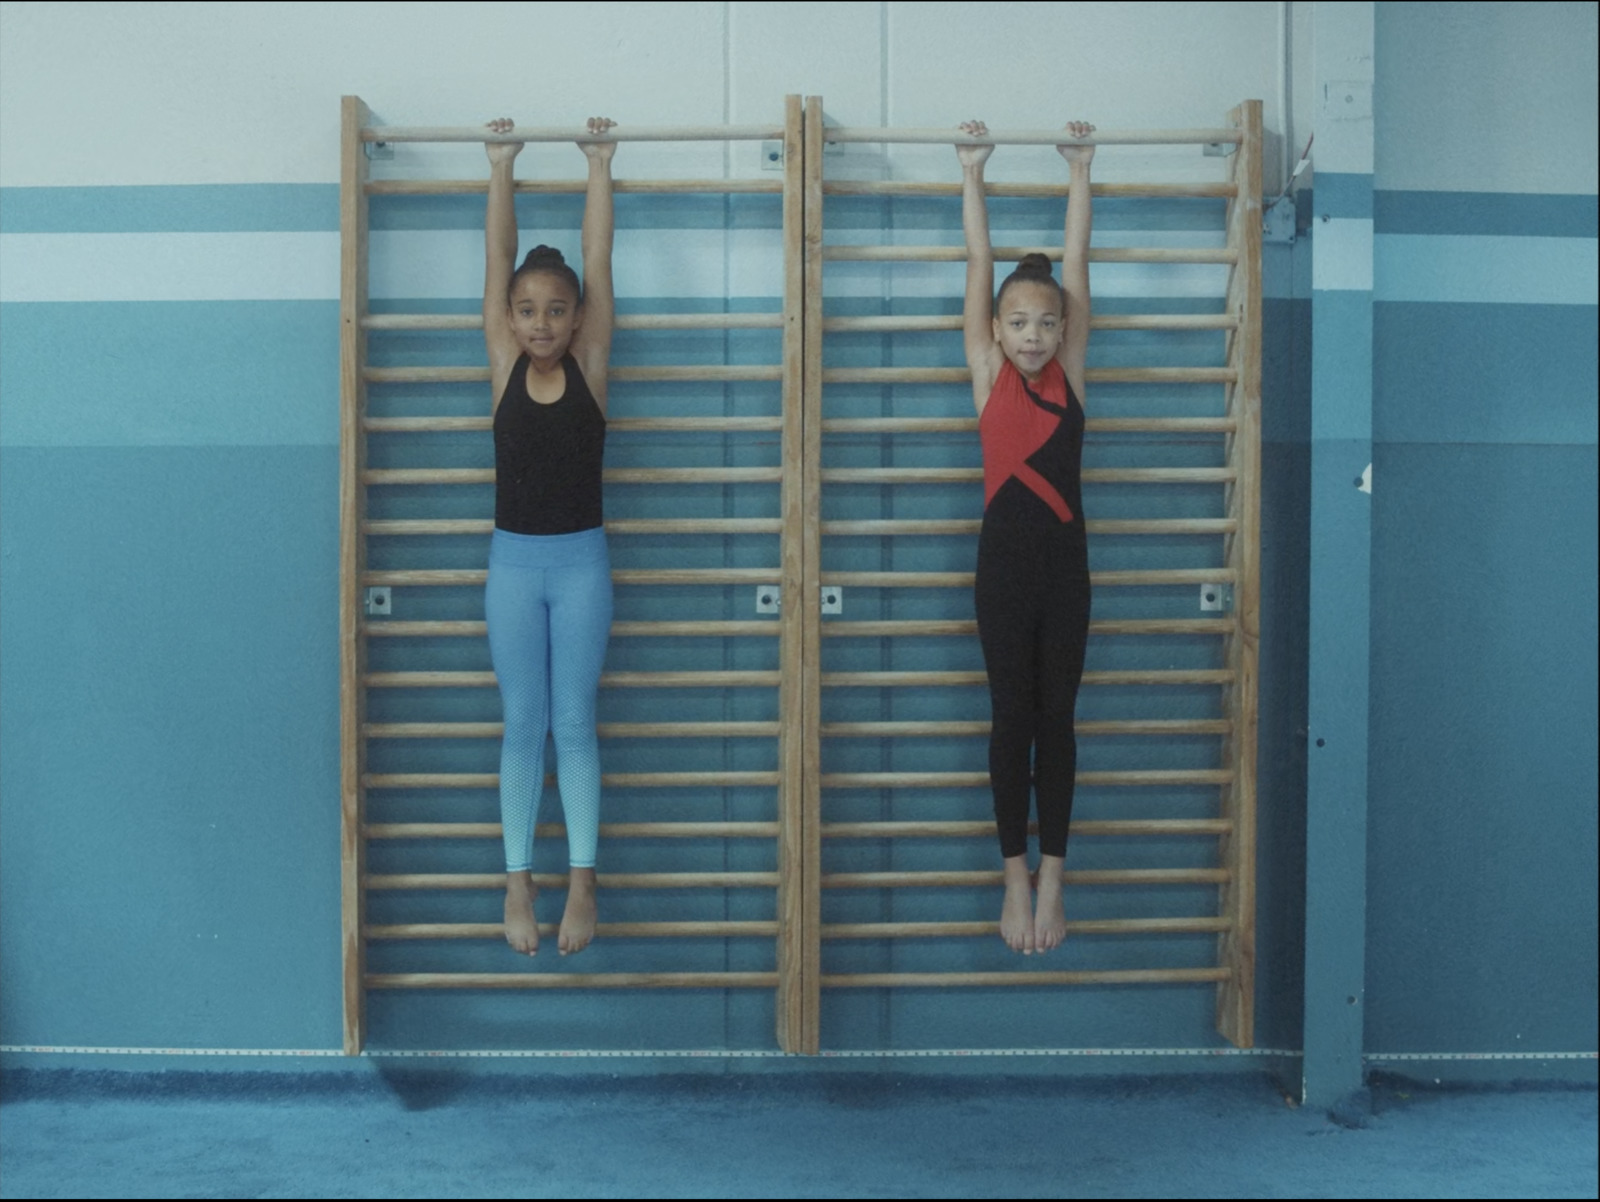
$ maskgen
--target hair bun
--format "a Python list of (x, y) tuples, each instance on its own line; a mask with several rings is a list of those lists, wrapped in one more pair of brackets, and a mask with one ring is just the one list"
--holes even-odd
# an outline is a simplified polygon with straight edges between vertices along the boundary
[(536, 270), (546, 270), (566, 266), (562, 252), (558, 249), (541, 243), (528, 252), (523, 264), (524, 268)]
[(1022, 257), (1016, 269), (1016, 275), (1024, 277), (1040, 277), (1046, 279), (1053, 279), (1052, 266), (1047, 256), (1041, 253), (1033, 252)]
[(508, 305), (520, 279), (532, 275), (551, 275), (562, 281), (570, 290), (574, 301), (581, 306), (583, 299), (582, 282), (575, 271), (566, 261), (561, 251), (541, 243), (530, 250), (521, 264), (512, 275), (507, 290)]

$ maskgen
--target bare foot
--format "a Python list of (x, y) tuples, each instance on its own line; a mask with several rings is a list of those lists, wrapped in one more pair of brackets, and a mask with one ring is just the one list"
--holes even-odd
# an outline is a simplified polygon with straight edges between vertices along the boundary
[(597, 918), (596, 893), (596, 876), (594, 868), (574, 868), (570, 870), (566, 905), (559, 930), (558, 944), (561, 955), (574, 954), (583, 950), (593, 940)]
[(1000, 924), (1002, 940), (1014, 951), (1031, 955), (1035, 945), (1035, 935), (1032, 911), (1032, 891), (1025, 855), (1004, 859), (1006, 889)]
[(539, 934), (532, 903), (538, 892), (528, 871), (507, 873), (507, 887), (504, 905), (504, 931), (508, 944), (517, 951), (530, 956), (536, 954), (539, 944)]
[(1042, 856), (1037, 877), (1037, 905), (1033, 925), (1036, 947), (1041, 953), (1054, 950), (1064, 941), (1066, 934), (1062, 881), (1063, 858), (1051, 856)]

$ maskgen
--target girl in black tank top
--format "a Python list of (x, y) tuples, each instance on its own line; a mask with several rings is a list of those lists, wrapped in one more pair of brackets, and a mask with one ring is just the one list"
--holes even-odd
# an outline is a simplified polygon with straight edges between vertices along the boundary
[(582, 244), (586, 280), (580, 281), (559, 250), (538, 245), (516, 269), (517, 237), (512, 166), (521, 146), (508, 119), (491, 122), (486, 147), (491, 166), (486, 222), (486, 260), (483, 325), (491, 375), (496, 471), (495, 523), (485, 603), (491, 654), (504, 708), (500, 795), (507, 877), (503, 924), (507, 941), (517, 952), (534, 955), (540, 946), (531, 869), (533, 831), (545, 774), (543, 759), (547, 734), (554, 737), (560, 791), (568, 835), (570, 876), (558, 940), (561, 955), (579, 952), (593, 939), (596, 922), (595, 871), (601, 778), (594, 706), (610, 626), (612, 595), (601, 504), (607, 375), (614, 309), (611, 261), (614, 222), (610, 165), (616, 142), (605, 139), (611, 120), (590, 119), (589, 133), (603, 140), (578, 143), (589, 162)]

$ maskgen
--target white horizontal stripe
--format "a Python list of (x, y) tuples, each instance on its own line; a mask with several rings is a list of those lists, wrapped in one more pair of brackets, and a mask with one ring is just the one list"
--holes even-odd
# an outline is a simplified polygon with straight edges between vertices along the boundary
[[(337, 232), (242, 232), (238, 233), (0, 234), (0, 302), (338, 300), (341, 249)], [(783, 284), (781, 231), (755, 230), (619, 230), (614, 251), (615, 286), (619, 296), (708, 298), (781, 295)], [(483, 295), (483, 237), (477, 230), (374, 231), (370, 234), (369, 287), (372, 298), (472, 299)], [(582, 270), (575, 232), (570, 245), (550, 239)], [(524, 239), (524, 252), (540, 239), (532, 234)]]
[[(334, 232), (250, 233), (0, 234), (0, 301), (82, 301), (337, 300), (339, 279), (339, 236)], [(625, 230), (618, 233), (613, 257), (618, 296), (708, 298), (781, 295), (783, 280), (781, 231), (757, 230)], [(372, 298), (471, 299), (482, 295), (483, 236), (475, 230), (374, 231), (370, 234), (369, 287)], [(963, 286), (963, 264), (885, 264), (834, 262), (826, 270), (828, 296), (959, 296)], [(1097, 264), (1091, 269), (1094, 288), (1104, 296), (1219, 296), (1226, 287), (1227, 267), (1218, 265)], [(1166, 233), (1160, 245), (1216, 246), (1211, 234)], [(893, 235), (898, 244), (936, 244), (946, 232), (901, 230)], [(576, 233), (565, 231), (551, 241), (581, 270)], [(1155, 244), (1157, 238), (1117, 230), (1102, 245)], [(532, 233), (523, 239), (523, 253), (539, 239)], [(1050, 234), (1040, 231), (1036, 242), (1048, 245)]]
[[(775, 230), (671, 230), (645, 229), (617, 231), (613, 253), (614, 286), (618, 296), (708, 298), (781, 295), (783, 290), (782, 233)], [(473, 230), (442, 231), (376, 231), (370, 234), (370, 294), (375, 298), (481, 298), (484, 264), (483, 234)], [(557, 236), (544, 235), (581, 273), (582, 263), (577, 232), (564, 230)], [(544, 239), (534, 233), (522, 236), (519, 256)]]
[[(828, 262), (824, 270), (824, 294), (828, 297), (961, 297), (965, 284), (965, 262), (872, 262), (837, 260)], [(1229, 267), (1223, 264), (1096, 263), (1091, 265), (1091, 291), (1098, 297), (1221, 298), (1226, 291)], [(1115, 230), (1095, 233), (1091, 245), (1102, 248), (1150, 247), (1218, 250), (1227, 244), (1222, 231), (1145, 231)], [(960, 246), (962, 242), (960, 231), (907, 229), (892, 230), (887, 238), (878, 230), (846, 230), (824, 238), (828, 245)], [(1056, 247), (1060, 244), (1061, 230), (1052, 229), (995, 231), (993, 241), (996, 245)], [(1012, 269), (1010, 263), (996, 263), (997, 282)]]
[(1379, 234), (1376, 239), (1374, 293), (1378, 301), (1400, 301), (1594, 305), (1600, 300), (1600, 240), (1589, 238), (1406, 234)]
[(236, 232), (232, 233), (0, 234), (0, 302), (259, 300), (316, 300), (337, 298), (339, 289), (339, 234), (335, 232)]
[[(833, 260), (824, 269), (824, 296), (831, 297), (959, 298), (964, 292), (965, 264), (961, 262), (880, 263)], [(1091, 289), (1095, 297), (1220, 298), (1226, 291), (1229, 267), (1224, 264), (1095, 263), (1090, 267)]]
[[(339, 277), (339, 234), (332, 232), (240, 232), (228, 233), (0, 234), (0, 302), (337, 300)], [(1600, 298), (1600, 260), (1596, 239), (1372, 233), (1369, 220), (1338, 219), (1313, 224), (1313, 288), (1372, 290), (1376, 300), (1595, 305)], [(620, 230), (615, 250), (616, 288), (621, 297), (772, 297), (782, 293), (782, 236), (777, 230)], [(482, 295), (482, 234), (460, 231), (374, 231), (371, 237), (370, 285), (373, 298), (472, 299)], [(964, 289), (963, 263), (872, 263), (833, 261), (824, 269), (827, 296), (953, 297)], [(1092, 290), (1101, 297), (1218, 297), (1226, 290), (1226, 265), (1097, 263), (1091, 267)], [(1116, 232), (1095, 239), (1098, 245), (1215, 245), (1213, 234)], [(898, 230), (892, 236), (898, 244), (936, 244), (949, 232)], [(561, 247), (581, 267), (575, 245)], [(1023, 230), (1005, 236), (1026, 245)]]

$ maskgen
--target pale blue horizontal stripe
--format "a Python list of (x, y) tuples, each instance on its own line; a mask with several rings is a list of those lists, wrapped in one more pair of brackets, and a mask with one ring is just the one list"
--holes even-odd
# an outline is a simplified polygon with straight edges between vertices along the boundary
[[(0, 234), (0, 302), (88, 302), (236, 300), (332, 300), (339, 295), (339, 235), (335, 232), (275, 232), (205, 233)], [(1600, 276), (1596, 239), (1572, 238), (1380, 234), (1373, 238), (1371, 285), (1378, 300), (1594, 305)], [(776, 230), (618, 231), (615, 258), (618, 295), (710, 298), (777, 295), (783, 278), (780, 239)], [(476, 230), (376, 231), (372, 234), (371, 296), (468, 299), (482, 295), (482, 238)], [(825, 275), (829, 296), (927, 297), (960, 294), (963, 264), (876, 264), (833, 262)], [(1091, 270), (1096, 295), (1131, 297), (1219, 297), (1226, 286), (1226, 266), (1098, 263)], [(1337, 219), (1312, 223), (1314, 289), (1361, 289), (1360, 265), (1370, 222)], [(578, 263), (576, 230), (552, 241)], [(895, 242), (914, 242), (922, 231), (896, 231)], [(1107, 245), (1131, 239), (1122, 233), (1105, 240)]]
[[(927, 297), (961, 296), (965, 286), (965, 262), (960, 260), (937, 262), (889, 262), (834, 260), (827, 263), (823, 274), (826, 297)], [(1221, 264), (1103, 263), (1091, 263), (1091, 290), (1097, 298), (1119, 297), (1222, 298), (1226, 292), (1229, 267)], [(1096, 231), (1092, 245), (1103, 248), (1153, 247), (1212, 250), (1226, 246), (1222, 231)], [(849, 229), (824, 238), (829, 246), (961, 246), (960, 230), (898, 227), (891, 231)], [(1060, 229), (1019, 229), (1005, 231), (1005, 245), (1060, 247)], [(1011, 271), (1012, 263), (996, 263), (996, 282)]]
[[(961, 232), (961, 197), (951, 196), (827, 196), (824, 201), (824, 224), (828, 230), (845, 229), (877, 230), (898, 227)], [(1222, 231), (1226, 224), (1226, 200), (1206, 198), (1137, 198), (1097, 197), (1092, 207), (1096, 233), (1111, 230), (1164, 231)], [(998, 240), (1012, 241), (1012, 231), (1045, 227), (1054, 228), (1056, 240), (1061, 238), (1066, 196), (1064, 179), (1061, 195), (1050, 198), (989, 197), (987, 203), (990, 228)]]
[[(256, 185), (212, 185), (0, 188), (0, 231), (7, 233), (66, 233), (332, 231), (339, 230), (339, 186), (331, 184), (264, 184)], [(617, 228), (781, 228), (781, 195), (623, 194), (615, 198)], [(483, 194), (461, 195), (375, 196), (370, 201), (369, 220), (372, 229), (483, 229), (486, 202)], [(524, 195), (517, 199), (519, 224), (528, 228), (579, 229), (585, 201), (580, 194)]]
[[(663, 229), (782, 228), (781, 195), (653, 194), (622, 193), (615, 197), (616, 228)], [(944, 197), (832, 196), (825, 198), (826, 229), (880, 231), (896, 227), (961, 232), (961, 206), (958, 194)], [(1094, 205), (1095, 231), (1222, 231), (1225, 227), (1226, 201), (1208, 198), (1136, 198), (1098, 197)], [(373, 196), (369, 217), (373, 229), (457, 229), (482, 231), (485, 201), (482, 194), (419, 196)], [(1012, 231), (1051, 228), (1057, 241), (1061, 237), (1066, 197), (1064, 180), (1061, 195), (1050, 198), (990, 197), (989, 223), (998, 240), (1012, 240)], [(523, 195), (517, 201), (519, 227), (576, 230), (581, 224), (584, 202), (580, 194)]]
[(1379, 234), (1375, 238), (1374, 298), (1383, 301), (1431, 301), (1491, 303), (1595, 305), (1600, 298), (1600, 257), (1596, 239), (1457, 235)]
[(339, 234), (335, 232), (235, 232), (221, 233), (0, 234), (0, 302), (90, 302), (232, 300), (335, 300), (339, 293)]
[[(831, 228), (824, 233), (824, 246), (917, 246), (960, 247), (964, 245), (961, 229), (902, 224), (890, 229)], [(1091, 240), (1093, 248), (1171, 248), (1221, 251), (1227, 248), (1226, 232), (1220, 229), (1199, 230), (1105, 229), (1095, 228)], [(1060, 251), (1064, 234), (1059, 226), (1018, 226), (993, 239), (995, 243), (1008, 246), (1038, 246)], [(997, 273), (1005, 266), (997, 262)]]
[[(0, 234), (0, 303), (279, 300), (335, 300), (339, 289), (339, 234), (331, 232), (256, 232), (244, 233)], [(763, 229), (618, 230), (614, 254), (615, 287), (619, 297), (768, 297), (781, 294), (783, 278), (781, 231)], [(477, 230), (374, 230), (370, 236), (369, 288), (372, 298), (467, 299), (481, 297), (483, 284), (483, 235)], [(826, 273), (828, 296), (959, 296), (963, 290), (964, 264), (892, 264), (831, 262)], [(1221, 297), (1226, 289), (1227, 265), (1098, 263), (1091, 268), (1095, 294), (1106, 297)], [(578, 230), (525, 232), (522, 250), (545, 238), (581, 270)], [(896, 231), (894, 242), (915, 244), (938, 240), (936, 231)], [(1163, 237), (1185, 244), (1212, 236), (1171, 232)], [(1107, 246), (1141, 241), (1130, 234), (1110, 234), (1103, 241)]]
[[(837, 261), (828, 263), (824, 275), (824, 295), (828, 298), (890, 298), (899, 299), (959, 297), (964, 290), (965, 266), (962, 262), (920, 262), (886, 263)], [(1229, 269), (1227, 265), (1197, 264), (1097, 263), (1090, 265), (1091, 289), (1095, 299), (1141, 297), (1222, 300), (1226, 292)]]
[(1373, 286), (1373, 224), (1370, 218), (1340, 218), (1324, 219), (1319, 216), (1312, 223), (1313, 253), (1312, 286), (1314, 292), (1331, 291), (1370, 292)]
[(339, 187), (333, 184), (251, 184), (243, 185), (112, 186), (98, 187), (0, 187), (0, 231), (7, 233), (99, 233), (285, 231), (337, 231), (339, 227)]
[[(339, 295), (340, 240), (337, 233), (0, 234), (0, 302), (64, 302), (287, 300), (336, 300)], [(708, 297), (774, 295), (782, 291), (781, 237), (777, 231), (750, 230), (692, 231), (617, 231), (614, 261), (618, 295)], [(483, 244), (481, 231), (374, 231), (370, 236), (369, 286), (372, 297), (449, 298), (482, 297)], [(581, 269), (577, 230), (547, 239)], [(524, 236), (524, 251), (540, 239), (537, 232)]]
[[(615, 228), (656, 230), (745, 228), (778, 230), (782, 228), (782, 194), (661, 194), (621, 193), (614, 197)], [(470, 230), (482, 234), (485, 218), (486, 194), (480, 193), (440, 195), (381, 195), (370, 198), (369, 227), (375, 230)], [(586, 199), (581, 193), (521, 194), (516, 199), (518, 227), (525, 231), (577, 231), (581, 227)]]
[[(61, 233), (335, 231), (339, 228), (339, 187), (331, 184), (0, 187), (0, 231), (7, 233)], [(616, 228), (665, 229), (782, 228), (780, 194), (622, 194), (615, 201)], [(960, 230), (960, 197), (839, 197), (827, 198), (826, 218), (829, 229), (882, 229), (894, 226)], [(1207, 198), (1104, 198), (1095, 203), (1096, 230), (1221, 230), (1225, 223), (1225, 201)], [(373, 229), (483, 229), (485, 196), (477, 195), (372, 196), (368, 217)], [(990, 199), (990, 222), (996, 232), (1053, 225), (1059, 237), (1066, 192), (1064, 179), (1059, 197)], [(527, 228), (577, 230), (585, 202), (579, 194), (523, 195), (517, 201), (519, 224)]]
[[(613, 253), (614, 288), (618, 296), (671, 296), (700, 298), (782, 295), (784, 277), (780, 230), (699, 230), (669, 231), (617, 230)], [(375, 231), (370, 235), (369, 286), (373, 297), (459, 298), (483, 296), (483, 234), (475, 230)], [(576, 270), (582, 271), (579, 231), (523, 232), (519, 255), (543, 240), (561, 250)]]
[[(0, 187), (0, 233), (81, 233), (331, 232), (339, 229), (339, 187), (329, 184)], [(1595, 195), (1371, 189), (1371, 175), (1321, 171), (1306, 194), (1319, 216), (1376, 218), (1379, 233), (1591, 237), (1600, 235), (1600, 206)], [(781, 198), (775, 195), (621, 195), (616, 198), (617, 228), (664, 229), (781, 228)], [(960, 200), (952, 197), (839, 197), (827, 197), (826, 228), (960, 230)], [(1225, 202), (1211, 199), (1102, 197), (1095, 204), (1095, 231), (1221, 231)], [(374, 196), (369, 209), (372, 229), (483, 229), (483, 195)], [(989, 202), (991, 228), (997, 235), (1042, 228), (1058, 229), (1065, 196), (1050, 199), (994, 197)], [(518, 196), (519, 223), (529, 229), (577, 230), (582, 220), (581, 195)]]

